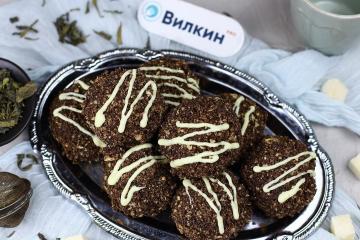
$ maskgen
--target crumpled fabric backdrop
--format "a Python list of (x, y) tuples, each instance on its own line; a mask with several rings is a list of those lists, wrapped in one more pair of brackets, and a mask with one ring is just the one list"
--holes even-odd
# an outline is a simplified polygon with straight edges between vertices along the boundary
[[(124, 12), (120, 15), (114, 15), (107, 13), (102, 13), (107, 17), (101, 18), (92, 6), (89, 14), (84, 14), (86, 1), (78, 1), (64, 0), (60, 1), (48, 0), (45, 6), (41, 7), (42, 0), (19, 0), (10, 3), (0, 8), (0, 56), (12, 60), (28, 71), (33, 80), (41, 82), (60, 66), (74, 60), (94, 55), (100, 52), (118, 47), (133, 47), (144, 48), (149, 36), (151, 49), (171, 49), (190, 52), (224, 62), (253, 75), (262, 81), (285, 100), (294, 105), (310, 120), (331, 126), (344, 126), (360, 135), (360, 70), (358, 66), (360, 53), (360, 48), (349, 51), (344, 57), (327, 57), (311, 49), (293, 54), (282, 50), (271, 49), (261, 41), (247, 36), (244, 47), (236, 55), (226, 58), (218, 58), (146, 32), (140, 27), (136, 19), (136, 13), (140, 0), (126, 1), (113, 1), (107, 0), (99, 1), (99, 9), (117, 9)], [(109, 235), (94, 225), (84, 211), (59, 195), (45, 176), (40, 166), (35, 166), (30, 172), (19, 172), (15, 163), (16, 153), (31, 151), (29, 143), (24, 143), (17, 146), (1, 157), (0, 170), (12, 172), (31, 179), (34, 189), (34, 195), (23, 223), (15, 229), (15, 234), (9, 239), (37, 239), (36, 234), (40, 231), (50, 238), (61, 237), (82, 233), (86, 233), (91, 240), (106, 239), (112, 239)], [(76, 19), (83, 32), (89, 35), (87, 42), (76, 47), (68, 44), (60, 43), (53, 23), (57, 17), (73, 8), (78, 8), (82, 10), (71, 12), (71, 19)], [(345, 104), (330, 99), (317, 90), (325, 80), (334, 77), (342, 79), (350, 90)], [(354, 202), (338, 188), (330, 215), (347, 213), (351, 213), (358, 232), (360, 231), (360, 211)], [(15, 30), (15, 24), (10, 24), (9, 17), (19, 16), (20, 20), (17, 24), (31, 24), (34, 20), (39, 19), (37, 26), (39, 41), (28, 41), (12, 35)], [(328, 229), (329, 221), (327, 220), (324, 225), (312, 238), (317, 239), (331, 239), (330, 235), (323, 229)], [(119, 46), (115, 43), (116, 30), (121, 22), (123, 29), (123, 44)], [(93, 33), (93, 30), (102, 30), (113, 35), (113, 41), (105, 40)], [(0, 237), (3, 238), (14, 230), (8, 229), (0, 229)]]

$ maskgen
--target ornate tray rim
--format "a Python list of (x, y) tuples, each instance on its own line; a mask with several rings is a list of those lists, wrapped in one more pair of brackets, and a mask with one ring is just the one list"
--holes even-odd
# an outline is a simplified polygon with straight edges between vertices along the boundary
[(293, 233), (279, 235), (275, 238), (279, 240), (302, 239), (306, 239), (319, 228), (322, 223), (325, 219), (330, 208), (334, 193), (335, 184), (334, 171), (331, 161), (327, 154), (319, 144), (312, 128), (303, 115), (278, 97), (261, 82), (250, 75), (225, 64), (192, 54), (177, 51), (167, 50), (153, 50), (130, 48), (125, 48), (106, 51), (95, 56), (74, 61), (65, 65), (58, 70), (44, 83), (39, 91), (39, 96), (29, 127), (30, 140), (33, 150), (42, 156), (42, 163), (48, 177), (58, 191), (66, 197), (74, 201), (80, 206), (86, 210), (96, 224), (108, 232), (119, 238), (123, 239), (132, 240), (147, 239), (116, 224), (105, 217), (93, 207), (88, 197), (75, 191), (63, 181), (54, 168), (52, 160), (52, 154), (46, 151), (46, 145), (41, 144), (37, 131), (38, 127), (36, 121), (38, 117), (41, 106), (42, 99), (46, 97), (49, 93), (47, 91), (54, 81), (58, 80), (64, 74), (70, 70), (90, 70), (95, 68), (99, 65), (118, 57), (130, 56), (148, 60), (159, 56), (180, 57), (191, 59), (211, 65), (225, 71), (236, 75), (244, 79), (257, 87), (264, 95), (270, 104), (280, 107), (303, 125), (305, 131), (308, 135), (308, 144), (316, 153), (325, 170), (325, 178), (324, 182), (325, 188), (322, 203), (320, 207), (307, 224)]

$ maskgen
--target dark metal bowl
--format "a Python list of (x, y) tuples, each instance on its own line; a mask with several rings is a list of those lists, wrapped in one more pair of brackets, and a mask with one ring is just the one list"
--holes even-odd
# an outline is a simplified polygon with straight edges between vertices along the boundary
[(183, 239), (170, 219), (168, 211), (155, 218), (146, 218), (134, 219), (112, 209), (110, 202), (102, 186), (103, 172), (101, 166), (91, 165), (74, 165), (61, 154), (61, 150), (52, 137), (49, 127), (48, 120), (50, 114), (49, 105), (59, 91), (72, 84), (76, 79), (98, 75), (105, 70), (118, 67), (133, 68), (144, 62), (164, 56), (180, 59), (187, 61), (193, 73), (201, 79), (200, 85), (203, 94), (216, 94), (224, 92), (240, 92), (255, 101), (269, 113), (269, 117), (265, 134), (270, 135), (285, 135), (303, 142), (313, 151), (317, 154), (316, 167), (316, 181), (317, 191), (311, 203), (299, 214), (293, 217), (279, 220), (267, 218), (260, 211), (255, 209), (251, 221), (239, 235), (236, 239), (275, 239), (280, 240), (305, 239), (317, 229), (325, 218), (330, 207), (334, 188), (334, 176), (333, 169), (330, 159), (320, 146), (308, 121), (292, 107), (280, 99), (259, 81), (247, 74), (227, 65), (187, 53), (171, 51), (155, 51), (136, 49), (115, 49), (93, 57), (72, 62), (58, 70), (42, 87), (30, 127), (31, 143), (35, 151), (41, 153), (43, 166), (50, 180), (61, 193), (83, 207), (98, 225), (119, 238), (128, 240), (143, 239), (162, 239), (166, 240)]
[[(8, 130), (8, 131), (0, 135), (0, 146), (4, 145), (8, 143), (14, 139), (25, 129), (29, 122), (36, 104), (36, 100), (37, 98), (35, 93), (33, 96), (24, 100), (24, 105), (22, 111), (21, 117), (16, 125)], [(31, 81), (29, 77), (24, 70), (14, 63), (6, 59), (0, 58), (0, 69), (7, 69), (11, 72), (12, 76), (16, 82), (23, 84), (27, 83), (27, 82)]]

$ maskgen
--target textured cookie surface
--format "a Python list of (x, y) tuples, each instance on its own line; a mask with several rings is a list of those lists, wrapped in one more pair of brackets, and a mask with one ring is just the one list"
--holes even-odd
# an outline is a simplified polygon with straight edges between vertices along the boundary
[(162, 58), (157, 60), (148, 62), (143, 65), (139, 68), (147, 77), (153, 80), (157, 83), (160, 92), (164, 99), (166, 104), (170, 107), (174, 107), (179, 105), (183, 99), (193, 99), (200, 95), (199, 80), (196, 76), (192, 74), (187, 65), (184, 61), (167, 58)]
[(241, 127), (239, 134), (243, 140), (244, 145), (244, 150), (248, 150), (253, 148), (261, 139), (264, 135), (264, 131), (266, 124), (267, 116), (267, 112), (265, 111), (259, 106), (254, 102), (247, 98), (239, 94), (231, 93), (226, 93), (221, 95), (224, 100), (229, 103), (234, 112), (238, 118)]
[(255, 150), (251, 154), (249, 158), (243, 165), (241, 172), (244, 182), (249, 190), (254, 202), (268, 217), (281, 218), (288, 216), (293, 216), (302, 211), (308, 205), (315, 195), (316, 189), (316, 185), (314, 177), (315, 171), (315, 163), (316, 157), (315, 153), (308, 151), (305, 144), (299, 141), (282, 136), (271, 136), (263, 139)]
[(151, 144), (143, 144), (130, 148), (127, 152), (119, 148), (115, 149), (104, 149), (104, 160), (105, 178), (104, 185), (109, 195), (114, 209), (132, 217), (155, 216), (159, 214), (169, 206), (176, 186), (175, 182), (163, 163), (163, 157), (153, 153), (153, 148)]
[(144, 74), (137, 70), (130, 70), (116, 69), (109, 72), (104, 72), (97, 77), (94, 83), (87, 92), (84, 104), (84, 115), (89, 126), (91, 126), (94, 132), (110, 146), (118, 146), (126, 148), (142, 143), (146, 142), (154, 136), (161, 124), (166, 108), (165, 104), (154, 81), (147, 79)]
[(65, 156), (74, 163), (98, 161), (100, 149), (105, 144), (90, 130), (85, 121), (82, 112), (82, 104), (85, 99), (85, 93), (89, 85), (83, 82), (81, 84), (77, 83), (62, 91), (57, 95), (51, 104), (50, 109), (50, 128), (53, 136), (61, 146)]
[(172, 204), (172, 218), (176, 224), (178, 230), (188, 238), (196, 240), (209, 239), (229, 239), (235, 237), (238, 233), (250, 220), (252, 212), (248, 193), (243, 185), (239, 183), (237, 178), (232, 173), (224, 172), (217, 176), (213, 177), (206, 177), (198, 179), (185, 179), (177, 191)]
[(189, 178), (207, 176), (213, 175), (223, 171), (226, 167), (230, 166), (238, 160), (242, 144), (238, 137), (239, 123), (233, 112), (220, 97), (212, 96), (200, 96), (193, 100), (184, 100), (182, 104), (170, 112), (160, 131), (158, 143), (162, 154), (170, 161), (171, 170), (173, 174), (177, 175), (181, 178), (187, 177)]

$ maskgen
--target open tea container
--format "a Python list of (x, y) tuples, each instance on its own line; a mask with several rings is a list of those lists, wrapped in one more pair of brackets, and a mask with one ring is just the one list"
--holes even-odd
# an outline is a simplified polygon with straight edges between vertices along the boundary
[(27, 210), (29, 205), (30, 199), (32, 195), (31, 183), (27, 179), (21, 178), (13, 174), (6, 172), (0, 172), (0, 227), (4, 227), (9, 228), (15, 227), (20, 224)]

